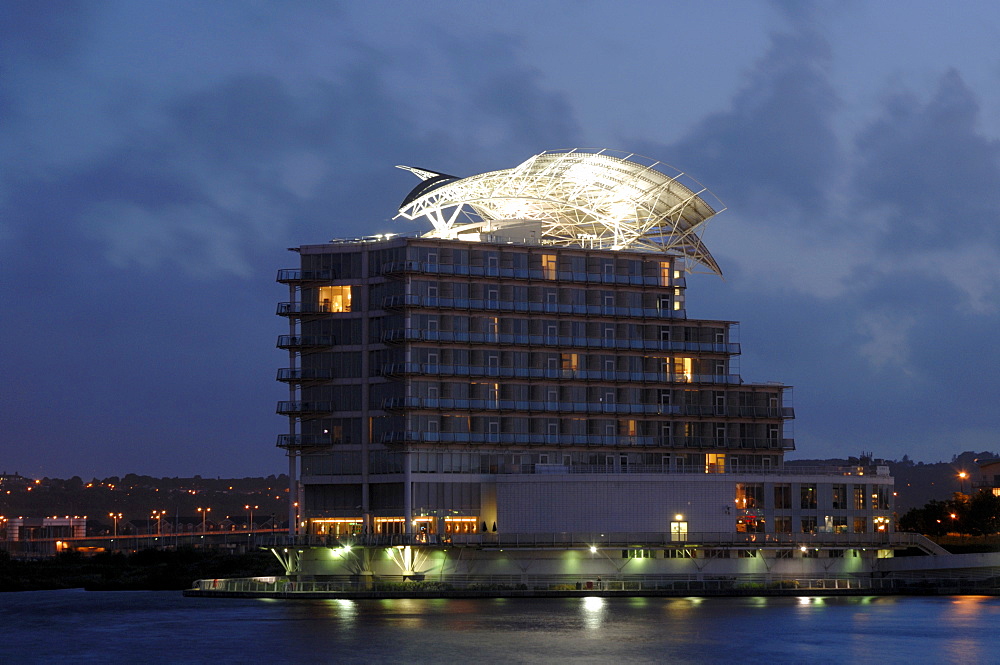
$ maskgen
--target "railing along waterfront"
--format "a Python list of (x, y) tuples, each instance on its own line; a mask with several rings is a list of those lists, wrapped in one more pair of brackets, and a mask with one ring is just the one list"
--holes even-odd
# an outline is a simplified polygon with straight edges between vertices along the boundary
[(277, 535), (268, 541), (259, 542), (274, 547), (339, 547), (348, 546), (379, 547), (461, 545), (495, 548), (510, 548), (605, 549), (682, 549), (699, 550), (692, 558), (728, 558), (706, 549), (721, 548), (754, 550), (765, 549), (893, 549), (914, 547), (928, 549), (935, 547), (932, 541), (919, 534), (904, 532), (868, 533), (761, 533), (689, 532), (682, 538), (666, 532), (607, 532), (603, 533), (559, 532), (555, 533), (497, 533), (430, 535), (426, 534), (310, 535), (289, 536)]
[(297, 579), (293, 577), (274, 577), (202, 579), (194, 582), (194, 589), (201, 592), (283, 596), (335, 594), (401, 594), (434, 595), (451, 592), (469, 595), (532, 595), (536, 593), (567, 595), (621, 594), (676, 595), (724, 594), (751, 595), (779, 592), (786, 595), (863, 592), (898, 593), (925, 593), (932, 590), (941, 593), (995, 592), (1000, 590), (1000, 577), (973, 578), (945, 573), (930, 577), (895, 574), (875, 576), (868, 574), (833, 574), (829, 576), (773, 574), (729, 574), (722, 576), (706, 574), (650, 575), (427, 575), (411, 577), (395, 576), (339, 576), (321, 580)]

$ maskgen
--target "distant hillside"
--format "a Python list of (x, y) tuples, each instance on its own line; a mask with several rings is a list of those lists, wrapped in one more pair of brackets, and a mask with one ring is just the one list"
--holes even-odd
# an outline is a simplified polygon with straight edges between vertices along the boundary
[(288, 509), (288, 479), (286, 475), (254, 478), (158, 478), (133, 474), (85, 482), (78, 476), (68, 479), (47, 478), (31, 479), (14, 474), (4, 474), (0, 479), (0, 515), (9, 517), (88, 516), (88, 528), (110, 530), (115, 522), (108, 514), (122, 514), (121, 520), (149, 520), (152, 510), (165, 512), (167, 522), (200, 522), (205, 516), (207, 523), (228, 519), (238, 523), (248, 522), (252, 511), (255, 524), (274, 516), (275, 521), (286, 521)]

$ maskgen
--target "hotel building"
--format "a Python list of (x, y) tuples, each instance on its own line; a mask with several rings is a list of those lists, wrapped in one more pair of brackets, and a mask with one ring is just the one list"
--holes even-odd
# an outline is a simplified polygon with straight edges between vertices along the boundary
[[(277, 345), (288, 352), (288, 364), (277, 373), (290, 392), (276, 410), (289, 421), (277, 444), (288, 453), (293, 496), (299, 499), (290, 516), (300, 554), (284, 560), (290, 574), (336, 575), (348, 572), (419, 574), (428, 555), (441, 555), (444, 572), (525, 570), (523, 561), (557, 574), (566, 551), (590, 552), (582, 571), (600, 575), (607, 557), (592, 557), (598, 545), (628, 558), (656, 559), (659, 573), (679, 572), (697, 558), (834, 559), (872, 560), (902, 545), (892, 532), (892, 480), (885, 467), (786, 468), (784, 454), (795, 449), (789, 426), (794, 414), (787, 385), (744, 381), (736, 363), (741, 352), (737, 322), (689, 317), (687, 282), (690, 273), (722, 273), (699, 236), (705, 222), (723, 208), (704, 187), (661, 163), (601, 149), (543, 152), (511, 169), (462, 178), (407, 166), (421, 181), (400, 205), (400, 217), (431, 222), (428, 233), (369, 237), (294, 248), (300, 265), (277, 274), (289, 293), (276, 312), (289, 322)], [(356, 549), (350, 563), (329, 554), (347, 545)]]

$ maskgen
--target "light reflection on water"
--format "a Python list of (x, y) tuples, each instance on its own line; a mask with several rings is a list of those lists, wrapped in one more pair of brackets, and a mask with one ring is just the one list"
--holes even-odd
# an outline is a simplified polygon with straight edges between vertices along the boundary
[(223, 663), (272, 661), (297, 663), (466, 660), (531, 663), (565, 659), (577, 662), (669, 662), (677, 663), (748, 662), (971, 663), (992, 660), (993, 637), (1000, 614), (1000, 599), (992, 597), (926, 597), (644, 598), (327, 600), (305, 601), (186, 599), (172, 592), (98, 593), (64, 591), (0, 595), (0, 623), (4, 628), (3, 662), (40, 663), (71, 656), (71, 662)]

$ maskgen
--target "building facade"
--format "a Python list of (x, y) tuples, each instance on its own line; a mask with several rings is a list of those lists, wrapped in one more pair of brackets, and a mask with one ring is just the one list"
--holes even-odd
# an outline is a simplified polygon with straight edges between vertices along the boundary
[[(300, 266), (278, 272), (289, 294), (276, 313), (288, 319), (288, 331), (277, 340), (290, 359), (277, 378), (288, 385), (289, 397), (277, 406), (289, 422), (277, 445), (287, 451), (298, 512), (289, 515), (304, 542), (437, 547), (465, 545), (482, 558), (513, 543), (557, 542), (570, 549), (608, 538), (635, 551), (662, 551), (662, 560), (692, 555), (700, 546), (723, 550), (765, 544), (790, 556), (810, 556), (802, 541), (835, 554), (891, 539), (892, 481), (885, 468), (785, 469), (784, 454), (792, 449), (790, 389), (782, 384), (745, 382), (738, 369), (738, 323), (688, 317), (687, 279), (695, 269), (720, 270), (694, 232), (716, 212), (703, 188), (687, 184), (660, 164), (600, 151), (567, 151), (537, 155), (517, 168), (463, 179), (409, 167), (422, 181), (399, 208), (402, 217), (429, 219), (435, 229), (422, 235), (378, 236), (295, 247)], [(312, 571), (334, 574), (329, 563)], [(305, 553), (302, 561), (330, 559)], [(472, 221), (458, 220), (471, 209)]]

